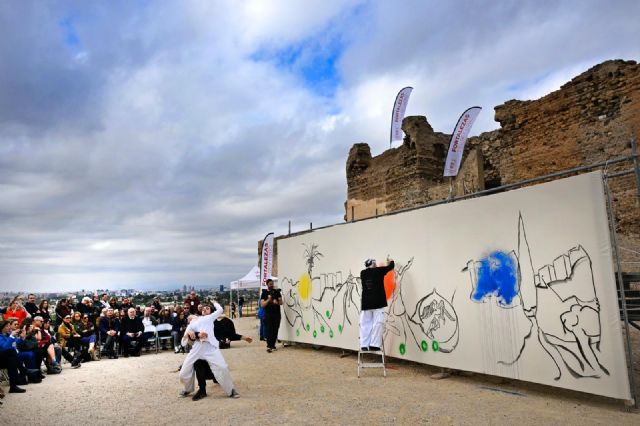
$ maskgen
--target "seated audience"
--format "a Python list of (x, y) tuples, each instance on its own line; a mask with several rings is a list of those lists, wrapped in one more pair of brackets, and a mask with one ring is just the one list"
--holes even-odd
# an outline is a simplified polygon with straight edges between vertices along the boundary
[(120, 304), (115, 296), (114, 296), (110, 298), (108, 303), (109, 305), (108, 307), (112, 308), (115, 311), (119, 311), (120, 309)]
[(25, 309), (31, 317), (35, 316), (38, 309), (38, 307), (35, 302), (36, 298), (35, 294), (32, 293), (28, 295), (27, 303), (24, 306)]
[(95, 351), (95, 341), (96, 343), (95, 327), (91, 321), (88, 314), (84, 314), (81, 319), (80, 324), (73, 324), (77, 332), (80, 336), (80, 340), (82, 344), (88, 348), (88, 353), (91, 359), (95, 361), (97, 358)]
[(71, 314), (71, 311), (68, 305), (67, 300), (67, 299), (62, 298), (57, 304), (55, 310), (56, 316), (55, 327), (59, 327), (62, 322), (64, 317)]
[(48, 300), (42, 300), (39, 305), (38, 309), (36, 312), (36, 316), (40, 316), (45, 320), (50, 320), (49, 305), (49, 304)]
[(25, 308), (22, 306), (20, 297), (18, 296), (11, 301), (4, 315), (4, 319), (14, 318), (18, 321), (18, 325), (21, 326), (26, 318), (30, 316), (29, 315)]
[[(170, 308), (162, 308), (159, 312), (157, 322), (159, 324), (171, 324), (171, 313)], [(166, 331), (158, 331), (158, 336), (159, 338), (163, 337), (167, 337), (171, 335), (171, 331), (167, 330)], [(165, 344), (166, 340), (161, 340), (161, 349), (166, 349)]]
[(120, 330), (120, 321), (115, 317), (113, 308), (107, 308), (105, 316), (100, 318), (99, 327), (99, 331), (102, 344), (102, 353), (112, 359), (117, 359), (117, 354), (115, 350), (115, 344), (118, 338)]
[[(135, 315), (135, 309), (130, 307), (126, 317), (122, 319), (121, 328), (121, 338), (122, 352), (125, 357), (129, 357), (130, 351), (132, 356), (140, 356), (140, 352), (143, 340), (144, 325), (141, 319)], [(137, 344), (132, 345), (133, 341)]]
[[(80, 367), (81, 363), (80, 336), (71, 322), (71, 315), (66, 315), (63, 319), (63, 321), (58, 328), (59, 344), (62, 349), (68, 349), (74, 350), (74, 355), (71, 361), (71, 365), (74, 369)], [(66, 356), (65, 359), (69, 360)], [(63, 355), (64, 357), (64, 350)]]
[(188, 325), (186, 315), (184, 310), (180, 310), (176, 316), (171, 318), (172, 329), (171, 334), (173, 337), (174, 346), (174, 350), (176, 354), (180, 352), (185, 353), (185, 347), (181, 343), (184, 333)]
[(0, 324), (0, 368), (6, 368), (8, 373), (10, 388), (8, 393), (23, 393), (27, 391), (18, 386), (27, 384), (26, 377), (26, 370), (19, 360), (15, 345), (15, 341), (11, 336), (11, 326), (9, 321), (2, 321)]
[[(38, 342), (40, 362), (44, 362), (47, 369), (47, 374), (58, 374), (61, 372), (60, 361), (62, 350), (58, 344), (57, 349), (54, 343), (55, 341), (50, 332), (50, 319), (44, 319), (40, 316), (35, 316), (33, 323), (34, 328), (40, 329), (41, 338)], [(71, 363), (73, 360), (69, 353), (65, 349), (68, 359)]]

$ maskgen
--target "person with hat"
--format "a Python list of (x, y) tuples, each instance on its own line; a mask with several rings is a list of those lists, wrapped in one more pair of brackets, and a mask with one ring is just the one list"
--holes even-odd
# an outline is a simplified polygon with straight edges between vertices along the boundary
[(389, 271), (393, 271), (395, 266), (394, 261), (388, 258), (388, 265), (377, 267), (375, 259), (370, 258), (365, 261), (365, 267), (360, 274), (360, 278), (362, 289), (360, 323), (360, 343), (361, 351), (379, 351), (381, 346), (384, 328), (384, 309), (387, 305), (387, 301), (384, 286), (384, 277)]

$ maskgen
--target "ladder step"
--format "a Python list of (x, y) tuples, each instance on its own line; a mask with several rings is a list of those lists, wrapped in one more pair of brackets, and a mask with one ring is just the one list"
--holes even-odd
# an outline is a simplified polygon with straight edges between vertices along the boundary
[(360, 363), (360, 367), (363, 368), (383, 368), (386, 366), (382, 363)]

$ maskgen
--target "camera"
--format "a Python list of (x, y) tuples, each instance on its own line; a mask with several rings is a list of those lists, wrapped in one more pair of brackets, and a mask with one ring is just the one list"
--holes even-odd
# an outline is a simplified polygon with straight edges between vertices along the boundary
[(271, 295), (273, 299), (277, 299), (277, 298), (281, 297), (281, 290), (279, 289), (274, 289), (270, 291), (270, 295)]

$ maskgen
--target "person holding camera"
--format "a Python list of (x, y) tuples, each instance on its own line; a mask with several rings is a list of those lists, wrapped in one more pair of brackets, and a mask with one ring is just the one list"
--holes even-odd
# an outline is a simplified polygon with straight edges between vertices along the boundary
[(271, 353), (271, 352), (276, 350), (276, 346), (278, 331), (281, 319), (280, 306), (283, 304), (282, 300), (281, 289), (274, 289), (274, 281), (271, 279), (267, 279), (267, 289), (262, 291), (260, 304), (265, 311), (265, 324), (266, 330), (267, 352)]

